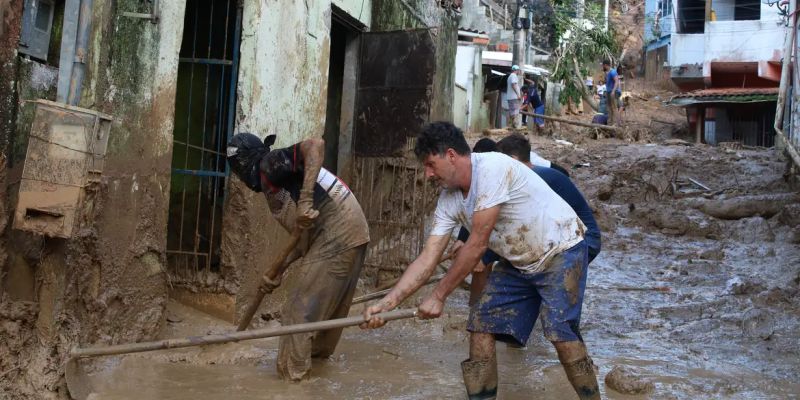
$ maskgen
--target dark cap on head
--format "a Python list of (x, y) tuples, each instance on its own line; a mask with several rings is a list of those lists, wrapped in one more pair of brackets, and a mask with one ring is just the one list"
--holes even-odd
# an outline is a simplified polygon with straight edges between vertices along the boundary
[(227, 152), (227, 159), (232, 172), (237, 176), (252, 190), (256, 192), (261, 192), (261, 184), (259, 170), (259, 165), (262, 158), (270, 152), (270, 147), (275, 141), (275, 135), (269, 135), (263, 142), (257, 136), (250, 133), (243, 132), (234, 135), (228, 143)]

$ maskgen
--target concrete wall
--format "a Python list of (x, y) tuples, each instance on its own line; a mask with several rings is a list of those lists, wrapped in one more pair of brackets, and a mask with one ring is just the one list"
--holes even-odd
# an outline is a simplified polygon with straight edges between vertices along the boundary
[[(483, 103), (484, 81), (483, 83), (481, 54), (482, 46), (470, 45), (459, 45), (457, 49), (455, 79), (455, 83), (464, 88), (464, 105), (453, 103), (454, 120), (458, 122), (462, 118), (462, 125), (455, 124), (466, 132), (476, 132), (488, 128), (488, 107)], [(466, 114), (462, 116), (457, 114), (464, 113), (466, 109)], [(457, 86), (456, 93), (459, 90)]]
[(479, 49), (471, 45), (465, 46), (458, 46), (456, 54), (455, 75), (456, 93), (453, 110), (454, 123), (461, 128), (465, 133), (469, 131), (473, 93), (474, 89), (473, 83), (475, 78), (475, 69), (476, 55), (478, 58), (478, 63), (480, 63)]
[[(301, 139), (321, 134), (324, 127), (325, 101), (315, 101), (321, 93), (326, 94), (330, 37), (330, 3), (318, 2), (307, 2), (309, 8), (302, 2), (282, 1), (277, 4), (253, 0), (244, 1), (239, 79), (237, 125), (239, 130), (251, 132), (263, 137), (269, 134), (278, 134), (276, 146), (286, 146)], [(306, 98), (310, 101), (297, 101)]]
[(453, 109), (453, 124), (466, 132), (468, 128), (468, 122), (467, 120), (469, 108), (467, 91), (465, 87), (458, 85), (457, 84), (454, 90)]
[[(7, 229), (4, 236), (13, 245), (9, 252), (14, 265), (5, 264), (4, 269), (31, 270), (35, 283), (33, 297), (38, 310), (35, 317), (36, 340), (16, 354), (19, 369), (3, 378), (14, 386), (17, 395), (52, 399), (63, 382), (63, 366), (67, 351), (74, 345), (100, 345), (148, 339), (157, 332), (162, 322), (167, 290), (164, 262), (166, 219), (170, 180), (170, 168), (176, 70), (183, 26), (184, 0), (160, 2), (161, 23), (153, 24), (146, 20), (120, 17), (117, 13), (122, 10), (139, 10), (141, 3), (136, 0), (95, 0), (86, 75), (80, 105), (114, 115), (102, 181), (94, 197), (94, 211), (90, 216), (94, 223), (70, 240), (46, 239)], [(18, 87), (34, 87), (39, 67), (15, 58), (14, 63), (24, 69), (31, 65), (31, 75), (25, 77)], [(15, 137), (21, 142), (26, 139), (25, 110), (19, 114)], [(14, 207), (12, 198), (6, 206)]]
[[(39, 306), (34, 301), (30, 268), (20, 268), (23, 280), (23, 284), (12, 282), (10, 268), (15, 259), (7, 254), (11, 245), (7, 239), (7, 235), (3, 234), (0, 238), (0, 312), (0, 370), (5, 371), (27, 367), (23, 360), (27, 357), (36, 340), (35, 333), (35, 321)], [(7, 170), (10, 152), (10, 140), (15, 134), (18, 102), (17, 47), (19, 39), (24, 2), (18, 1), (1, 0), (0, 5), (0, 82), (4, 82), (0, 87), (0, 232), (7, 232), (7, 227), (11, 222), (8, 216), (12, 210), (7, 201), (9, 192), (7, 188)], [(20, 373), (9, 373), (0, 380), (0, 393), (9, 393), (20, 380)], [(8, 293), (10, 287), (22, 287), (26, 290), (22, 293)]]
[[(777, 61), (781, 60), (786, 28), (776, 23), (777, 18), (765, 18), (764, 10), (762, 10), (762, 20), (744, 21), (723, 21), (707, 22), (705, 28), (704, 60), (706, 64), (719, 61), (753, 61), (768, 60)], [(710, 76), (710, 70), (704, 68), (704, 75)], [(776, 13), (773, 8), (772, 13)]]
[(712, 3), (712, 9), (716, 15), (716, 21), (730, 21), (734, 20), (735, 0), (714, 0)]
[(701, 33), (699, 34), (672, 34), (669, 53), (669, 60), (670, 66), (676, 66), (696, 64), (703, 64), (705, 57), (705, 35)]

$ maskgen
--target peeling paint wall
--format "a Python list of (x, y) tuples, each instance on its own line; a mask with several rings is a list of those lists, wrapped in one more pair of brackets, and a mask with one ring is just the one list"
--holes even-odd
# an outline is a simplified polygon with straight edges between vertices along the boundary
[(238, 95), (239, 104), (237, 116), (238, 130), (254, 133), (262, 137), (268, 134), (277, 134), (277, 146), (287, 146), (301, 139), (321, 134), (324, 128), (325, 106), (325, 92), (327, 80), (330, 39), (330, 4), (322, 2), (297, 2), (293, 1), (265, 2), (254, 0), (246, 0), (244, 4)]
[[(95, 196), (92, 226), (67, 240), (41, 238), (23, 232), (6, 230), (4, 238), (13, 244), (14, 270), (30, 269), (34, 275), (35, 333), (37, 340), (27, 343), (12, 363), (18, 368), (4, 378), (15, 390), (12, 396), (44, 398), (63, 396), (63, 366), (68, 350), (75, 345), (86, 346), (145, 340), (151, 338), (162, 324), (167, 295), (164, 252), (169, 188), (176, 71), (183, 26), (184, 0), (160, 2), (161, 23), (153, 24), (148, 20), (120, 16), (123, 11), (150, 13), (150, 3), (133, 0), (95, 0), (86, 75), (80, 105), (114, 116), (102, 180)], [(23, 76), (20, 96), (50, 97), (53, 81), (38, 79), (49, 75), (36, 63), (14, 58), (19, 71), (31, 71)], [(29, 119), (24, 106), (16, 119), (15, 137), (26, 138)], [(5, 206), (14, 206), (12, 198)]]

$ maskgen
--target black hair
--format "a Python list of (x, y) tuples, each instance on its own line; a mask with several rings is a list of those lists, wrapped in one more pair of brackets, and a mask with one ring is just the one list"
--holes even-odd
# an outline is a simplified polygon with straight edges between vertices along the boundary
[(602, 63), (603, 65), (607, 65), (611, 66), (611, 64), (610, 60), (606, 59), (604, 59)]
[(497, 151), (497, 145), (495, 141), (489, 138), (482, 138), (473, 146), (472, 151), (476, 153), (495, 152)]
[(414, 152), (418, 159), (423, 160), (430, 155), (436, 155), (443, 156), (450, 147), (458, 154), (463, 156), (471, 153), (470, 149), (461, 130), (450, 122), (434, 122), (427, 124), (417, 136)]
[(521, 162), (530, 162), (530, 155), (531, 147), (527, 138), (520, 134), (516, 133), (504, 138), (497, 143), (497, 147), (499, 151), (507, 155), (516, 157)]

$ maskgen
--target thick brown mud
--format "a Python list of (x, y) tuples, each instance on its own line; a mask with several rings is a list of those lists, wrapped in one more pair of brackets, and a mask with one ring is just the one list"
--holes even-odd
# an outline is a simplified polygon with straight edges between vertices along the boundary
[[(691, 206), (685, 199), (716, 201), (798, 191), (783, 179), (784, 164), (778, 152), (766, 150), (622, 143), (614, 140), (588, 141), (574, 145), (558, 144), (554, 139), (571, 139), (567, 134), (553, 138), (532, 137), (533, 147), (544, 156), (572, 169), (573, 178), (595, 210), (603, 232), (603, 251), (589, 268), (581, 331), (599, 372), (598, 379), (604, 399), (783, 399), (800, 397), (800, 356), (798, 352), (800, 324), (800, 232), (797, 203), (791, 200), (775, 212), (722, 219)], [(274, 366), (278, 340), (268, 339), (197, 349), (185, 349), (99, 359), (89, 364), (98, 399), (158, 398), (163, 399), (271, 398), (276, 399), (453, 399), (465, 397), (459, 364), (469, 354), (466, 327), (468, 292), (458, 289), (448, 301), (443, 318), (432, 321), (396, 321), (375, 332), (349, 328), (331, 359), (315, 360), (311, 380), (294, 385), (279, 380)], [(538, 324), (526, 348), (517, 349), (498, 344), (499, 399), (569, 399), (575, 397), (550, 343), (545, 341)], [(171, 303), (162, 338), (223, 332), (234, 326)], [(618, 393), (603, 383), (607, 374), (616, 366), (634, 369), (637, 377), (653, 383), (650, 394), (630, 395)], [(702, 182), (710, 191), (692, 185), (688, 178)], [(361, 304), (350, 311), (357, 315)], [(369, 290), (360, 287), (357, 296)]]

